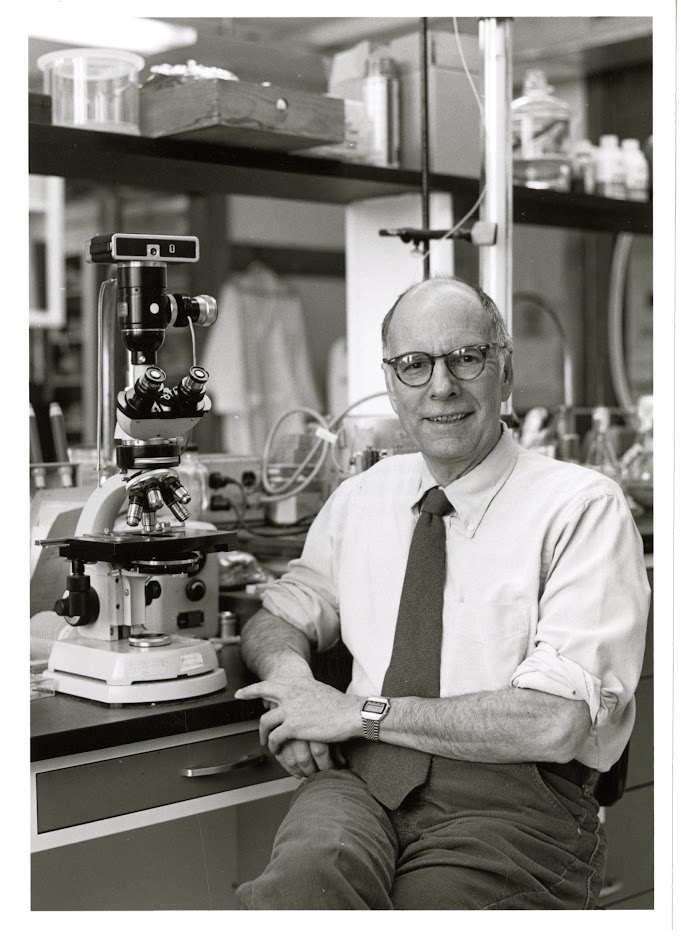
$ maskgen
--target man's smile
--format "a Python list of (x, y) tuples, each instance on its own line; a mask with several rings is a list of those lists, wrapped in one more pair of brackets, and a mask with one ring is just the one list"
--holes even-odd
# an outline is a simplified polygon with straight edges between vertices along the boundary
[(455, 414), (448, 414), (430, 417), (424, 417), (426, 421), (438, 423), (452, 423), (461, 421), (468, 417), (471, 413), (459, 413)]

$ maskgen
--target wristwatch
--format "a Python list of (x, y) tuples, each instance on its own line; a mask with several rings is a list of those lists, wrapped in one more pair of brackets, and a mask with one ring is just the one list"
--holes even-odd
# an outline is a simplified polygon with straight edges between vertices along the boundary
[(368, 697), (363, 704), (361, 710), (361, 714), (364, 738), (368, 740), (379, 741), (379, 724), (387, 714), (390, 708), (390, 700), (385, 697)]

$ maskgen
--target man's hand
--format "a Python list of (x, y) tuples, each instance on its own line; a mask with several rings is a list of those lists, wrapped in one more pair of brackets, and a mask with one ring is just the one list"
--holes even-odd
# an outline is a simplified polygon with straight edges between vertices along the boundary
[(269, 710), (260, 718), (260, 738), (262, 745), (267, 744), (275, 756), (281, 754), (284, 744), (291, 741), (332, 743), (343, 741), (362, 734), (361, 716), (360, 712), (362, 701), (359, 697), (349, 696), (311, 678), (294, 680), (277, 672), (276, 677), (251, 685), (237, 691), (235, 697), (241, 699), (261, 698), (270, 705)]
[(316, 772), (334, 767), (335, 765), (331, 756), (329, 745), (322, 742), (311, 742), (299, 740), (292, 740), (283, 743), (275, 757), (282, 767), (291, 775), (300, 778), (310, 776)]

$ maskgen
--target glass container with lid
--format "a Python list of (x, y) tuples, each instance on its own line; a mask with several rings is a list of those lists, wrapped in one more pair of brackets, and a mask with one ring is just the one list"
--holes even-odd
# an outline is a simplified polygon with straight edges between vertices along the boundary
[(529, 69), (525, 77), (522, 96), (514, 100), (511, 107), (513, 142), (513, 174), (514, 184), (541, 189), (570, 190), (571, 160), (567, 150), (571, 118), (571, 109), (567, 103), (555, 97), (542, 69)]

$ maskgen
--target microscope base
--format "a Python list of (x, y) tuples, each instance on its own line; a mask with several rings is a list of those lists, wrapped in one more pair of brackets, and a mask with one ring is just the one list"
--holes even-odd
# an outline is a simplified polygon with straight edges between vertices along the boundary
[(127, 704), (139, 704), (168, 701), (176, 701), (203, 696), (224, 689), (227, 685), (225, 670), (219, 669), (212, 672), (195, 676), (120, 686), (114, 686), (92, 678), (50, 670), (45, 671), (44, 675), (53, 681), (58, 692), (112, 705)]
[(173, 635), (169, 645), (143, 649), (130, 646), (128, 640), (105, 641), (79, 636), (75, 629), (56, 641), (52, 649), (45, 675), (53, 680), (57, 691), (110, 704), (141, 703), (187, 699), (218, 691), (227, 685), (226, 673), (219, 666), (215, 650), (210, 641)]

